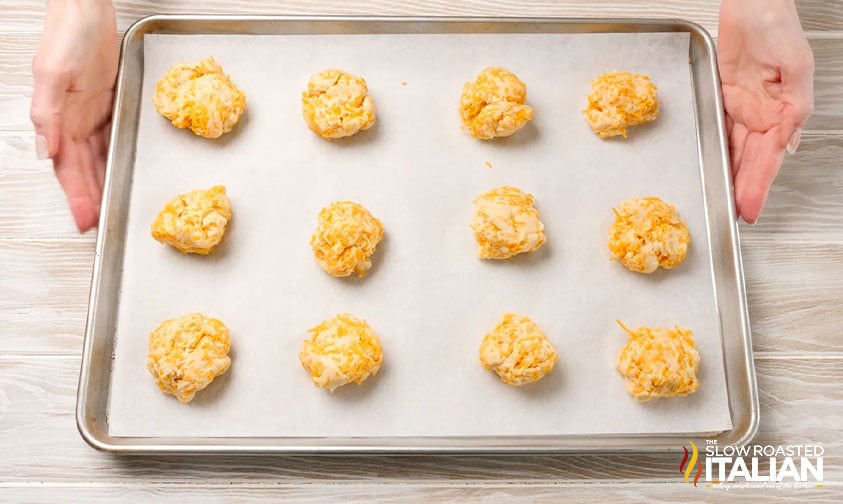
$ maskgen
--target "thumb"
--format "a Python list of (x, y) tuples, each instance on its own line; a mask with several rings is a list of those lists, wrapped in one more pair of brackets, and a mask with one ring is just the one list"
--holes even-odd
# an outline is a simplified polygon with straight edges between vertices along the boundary
[(36, 153), (39, 159), (52, 158), (58, 154), (60, 146), (61, 126), (61, 114), (68, 88), (71, 80), (69, 72), (49, 68), (39, 63), (37, 57), (33, 65), (34, 85), (33, 96), (30, 111), (30, 118), (35, 128), (36, 136)]

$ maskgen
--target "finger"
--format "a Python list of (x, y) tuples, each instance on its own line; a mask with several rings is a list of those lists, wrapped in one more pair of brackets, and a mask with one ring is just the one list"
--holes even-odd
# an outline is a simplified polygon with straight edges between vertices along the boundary
[(736, 196), (739, 213), (746, 223), (754, 224), (766, 202), (769, 189), (778, 172), (783, 158), (784, 150), (778, 142), (778, 131), (772, 130), (765, 134), (755, 133), (750, 134), (747, 138), (740, 170), (735, 179)]
[(748, 131), (745, 125), (739, 123), (734, 125), (733, 125), (730, 137), (730, 151), (732, 175), (733, 181), (740, 169), (743, 158), (743, 154), (745, 147)]
[(91, 152), (93, 163), (94, 171), (99, 186), (101, 190), (104, 182), (106, 157), (104, 142), (104, 130), (101, 128), (87, 140), (88, 146)]
[(88, 193), (98, 215), (98, 211), (102, 192), (102, 186), (96, 173), (96, 167), (93, 152), (88, 142), (84, 139), (77, 142), (79, 153), (80, 164), (82, 168)]
[(61, 125), (61, 114), (65, 101), (67, 91), (70, 85), (70, 74), (65, 72), (46, 67), (37, 57), (33, 64), (34, 86), (30, 112), (30, 117), (36, 132), (36, 148), (47, 147), (37, 152), (39, 158), (53, 158), (58, 154), (60, 147)]
[(90, 196), (84, 174), (78, 158), (78, 149), (73, 142), (63, 142), (59, 151), (55, 157), (53, 162), (56, 175), (67, 196), (67, 199), (77, 227), (81, 233), (86, 231), (95, 225), (96, 221), (95, 206)]

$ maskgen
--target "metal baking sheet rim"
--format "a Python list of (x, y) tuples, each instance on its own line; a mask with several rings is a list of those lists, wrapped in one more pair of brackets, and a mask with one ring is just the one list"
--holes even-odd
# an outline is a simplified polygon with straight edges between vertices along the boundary
[[(98, 450), (126, 454), (238, 453), (243, 454), (387, 454), (566, 453), (609, 452), (620, 453), (681, 451), (681, 446), (692, 440), (703, 446), (707, 440), (715, 440), (720, 445), (743, 445), (755, 438), (759, 423), (759, 407), (738, 231), (734, 206), (727, 145), (714, 42), (704, 28), (692, 22), (676, 19), (401, 17), (226, 16), (189, 16), (153, 15), (135, 22), (123, 38), (105, 183), (93, 271), (77, 398), (76, 419), (78, 429), (85, 442)], [(712, 250), (712, 266), (733, 429), (709, 434), (550, 436), (333, 438), (317, 437), (137, 438), (109, 436), (106, 410), (111, 368), (116, 293), (120, 286), (124, 242), (118, 236), (125, 225), (127, 205), (111, 205), (112, 192), (131, 187), (132, 169), (117, 170), (113, 167), (133, 165), (139, 95), (126, 91), (142, 73), (144, 33), (204, 33), (273, 34), (296, 33), (517, 33), (689, 32), (691, 39), (689, 60), (694, 84), (701, 177), (703, 183), (709, 246)]]

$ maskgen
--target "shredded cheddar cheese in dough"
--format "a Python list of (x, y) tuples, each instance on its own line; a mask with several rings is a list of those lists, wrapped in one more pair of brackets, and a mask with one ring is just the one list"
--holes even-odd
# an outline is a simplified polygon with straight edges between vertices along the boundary
[(198, 190), (179, 195), (168, 203), (158, 215), (151, 227), (152, 237), (159, 242), (171, 245), (183, 253), (194, 253), (207, 256), (222, 239), (225, 233), (226, 225), (232, 216), (231, 205), (224, 186), (215, 186), (207, 190)]
[(230, 131), (239, 120), (245, 109), (245, 95), (222, 70), (219, 64), (212, 57), (195, 63), (182, 62), (173, 65), (157, 83), (153, 99), (156, 110), (179, 128), (188, 128), (197, 135), (208, 138), (217, 138)]
[(659, 102), (656, 95), (657, 88), (646, 75), (634, 74), (625, 71), (603, 74), (592, 81), (587, 107), (583, 111), (592, 130), (601, 138), (606, 138), (621, 135), (626, 139), (628, 127), (642, 124), (655, 120), (659, 111)]
[(360, 384), (369, 377), (377, 374), (383, 361), (383, 352), (378, 336), (367, 322), (346, 313), (342, 313), (331, 319), (325, 321), (310, 330), (311, 337), (305, 340), (299, 356), (301, 363), (311, 376), (313, 383), (332, 392), (339, 387), (352, 382)]
[(504, 68), (490, 67), (481, 71), (473, 82), (465, 82), (460, 101), (459, 112), (464, 125), (475, 138), (487, 140), (497, 137), (506, 137), (514, 134), (535, 117), (533, 108), (525, 104), (526, 96), (526, 85), (515, 74)]
[(313, 75), (308, 82), (307, 90), (302, 93), (303, 116), (309, 128), (323, 138), (332, 139), (347, 137), (368, 129), (374, 125), (376, 118), (373, 98), (369, 96), (366, 80), (337, 69), (328, 69)]
[(226, 326), (219, 320), (196, 313), (191, 313), (178, 318), (166, 320), (149, 335), (149, 352), (147, 362), (147, 367), (161, 391), (174, 396), (182, 403), (190, 402), (196, 393), (206, 387), (218, 376), (226, 372), (232, 363), (228, 355), (230, 348), (230, 334)]
[(370, 258), (383, 236), (383, 224), (360, 204), (349, 201), (340, 201), (322, 209), (318, 216), (318, 225), (311, 238), (310, 242), (316, 261), (323, 270), (336, 277), (346, 277), (354, 273), (362, 278), (372, 265)]
[(652, 273), (659, 267), (670, 269), (680, 264), (685, 259), (690, 240), (690, 236), (685, 222), (681, 219), (673, 205), (668, 204), (656, 197), (631, 198), (621, 203), (614, 211), (616, 218), (610, 229), (608, 245), (613, 259), (619, 260), (628, 270), (643, 273)]
[(470, 225), (474, 232), (478, 247), (477, 256), (485, 259), (508, 259), (518, 254), (535, 251), (547, 241), (538, 210), (533, 205), (533, 196), (511, 186), (502, 186), (477, 196), (474, 200), (475, 214)]
[(520, 386), (538, 381), (553, 369), (558, 359), (557, 351), (549, 341), (539, 326), (528, 317), (507, 312), (502, 317), (497, 326), (483, 338), (479, 351), (480, 362), (485, 369), (496, 372), (504, 383), (514, 386)]
[(638, 401), (645, 402), (653, 399), (686, 396), (698, 390), (700, 383), (696, 376), (701, 361), (690, 329), (678, 325), (673, 328), (656, 328), (640, 327), (632, 331), (619, 322), (618, 323), (629, 335), (629, 340), (618, 355), (616, 365), (618, 371), (625, 379), (626, 390)]

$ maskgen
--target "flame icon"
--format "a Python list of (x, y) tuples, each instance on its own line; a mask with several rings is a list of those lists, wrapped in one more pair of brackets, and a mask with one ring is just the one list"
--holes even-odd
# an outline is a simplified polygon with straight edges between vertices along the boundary
[(694, 487), (696, 487), (701, 474), (702, 466), (701, 462), (698, 463), (698, 447), (690, 440), (690, 444), (692, 448), (690, 455), (690, 461), (688, 460), (689, 456), (689, 450), (683, 445), (684, 455), (682, 461), (680, 462), (679, 469), (680, 473), (684, 473), (684, 480), (686, 483), (690, 483), (690, 476), (696, 464), (697, 470), (693, 480)]

